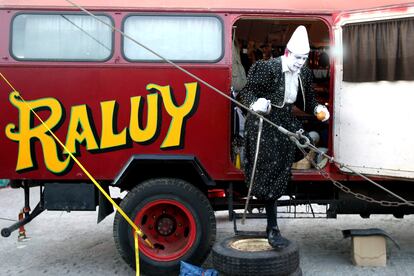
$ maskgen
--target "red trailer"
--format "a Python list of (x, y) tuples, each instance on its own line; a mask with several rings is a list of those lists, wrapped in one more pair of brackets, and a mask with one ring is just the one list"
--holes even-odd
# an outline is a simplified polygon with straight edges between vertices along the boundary
[[(347, 167), (342, 167), (319, 156), (314, 158), (323, 166), (322, 171), (296, 164), (289, 190), (290, 199), (280, 203), (293, 205), (315, 203), (327, 205), (329, 218), (341, 214), (362, 214), (388, 213), (400, 217), (414, 212), (412, 206), (393, 202), (398, 200), (352, 173), (349, 169), (372, 176), (385, 187), (409, 200), (414, 200), (412, 181), (414, 176), (413, 131), (407, 128), (414, 118), (411, 103), (414, 99), (414, 50), (411, 35), (414, 28), (414, 5), (403, 1), (211, 1), (109, 1), (80, 0), (75, 2), (93, 13), (94, 18), (67, 2), (54, 0), (16, 1), (1, 0), (0, 5), (0, 70), (58, 137), (107, 191), (113, 186), (129, 193), (119, 202), (123, 209), (157, 246), (157, 250), (142, 246), (141, 263), (144, 270), (154, 274), (176, 270), (180, 260), (202, 263), (215, 241), (216, 224), (213, 210), (243, 207), (246, 188), (243, 172), (236, 165), (241, 148), (235, 104), (203, 82), (183, 72), (139, 45), (138, 41), (231, 97), (237, 76), (234, 68), (236, 55), (246, 71), (256, 58), (254, 54), (261, 51), (260, 45), (267, 43), (273, 56), (280, 54), (297, 25), (306, 25), (312, 46), (309, 63), (314, 73), (314, 89), (319, 100), (329, 106), (332, 118), (325, 124), (298, 112), (306, 130), (315, 130), (321, 137), (319, 147)], [(104, 219), (113, 208), (23, 102), (20, 96), (2, 81), (0, 85), (1, 127), (0, 142), (4, 153), (0, 161), (0, 178), (10, 179), (13, 188), (24, 188), (27, 199), (31, 188), (40, 186), (42, 191), (39, 205), (30, 213), (26, 208), (26, 220), (2, 231), (4, 237), (45, 210), (95, 210), (99, 205), (98, 220)], [(114, 223), (114, 236), (121, 255), (130, 265), (134, 263), (132, 230), (118, 213)], [(388, 74), (382, 75), (376, 69), (388, 65)], [(345, 186), (333, 185), (331, 180), (340, 181)]]

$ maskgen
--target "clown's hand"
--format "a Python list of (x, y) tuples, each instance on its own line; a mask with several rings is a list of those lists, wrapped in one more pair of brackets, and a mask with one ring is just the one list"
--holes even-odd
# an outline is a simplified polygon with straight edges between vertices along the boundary
[(250, 106), (250, 109), (256, 112), (265, 114), (269, 114), (271, 109), (271, 101), (264, 98), (260, 98)]
[(330, 117), (330, 114), (326, 106), (322, 105), (318, 105), (315, 109), (314, 115), (315, 114), (317, 118), (323, 122), (327, 121)]

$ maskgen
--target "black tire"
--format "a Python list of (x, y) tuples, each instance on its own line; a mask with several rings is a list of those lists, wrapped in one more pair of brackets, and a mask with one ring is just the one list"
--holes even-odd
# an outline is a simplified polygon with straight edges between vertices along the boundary
[[(148, 237), (151, 242), (159, 244), (160, 251), (155, 251), (140, 242), (140, 269), (146, 275), (178, 275), (180, 261), (185, 261), (199, 266), (210, 252), (216, 236), (216, 223), (213, 210), (206, 196), (197, 188), (185, 181), (179, 179), (165, 178), (146, 180), (131, 190), (119, 205), (124, 211), (143, 231)], [(132, 228), (118, 212), (115, 216), (113, 232), (116, 246), (121, 256), (131, 267), (135, 268), (134, 242)]]
[(212, 257), (214, 268), (226, 275), (236, 275), (240, 276), (257, 275), (263, 276), (274, 275), (291, 275), (300, 270), (299, 265), (299, 255), (298, 246), (292, 241), (289, 246), (281, 250), (276, 250), (269, 247), (269, 249), (257, 251), (245, 251), (236, 249), (231, 246), (239, 242), (249, 241), (253, 239), (258, 239), (263, 242), (268, 242), (263, 236), (245, 236), (241, 235), (228, 238), (216, 243), (213, 248)]

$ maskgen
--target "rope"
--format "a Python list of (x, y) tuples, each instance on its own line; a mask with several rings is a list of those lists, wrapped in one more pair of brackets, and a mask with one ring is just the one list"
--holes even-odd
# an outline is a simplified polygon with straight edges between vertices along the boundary
[(17, 220), (6, 218), (0, 217), (0, 220), (10, 221), (15, 222), (17, 222)]
[(135, 255), (136, 271), (136, 275), (139, 276), (140, 267), (139, 258), (139, 245), (138, 232), (135, 231), (134, 236), (134, 241)]
[(249, 112), (262, 119), (271, 125), (275, 127), (280, 131), (285, 134), (289, 133), (289, 135), (295, 135), (295, 134), (278, 125), (256, 112), (252, 110), (238, 101), (229, 96), (228, 95), (192, 73), (173, 62), (156, 52), (141, 43), (121, 30), (106, 22), (102, 20), (81, 6), (75, 3), (70, 0), (63, 0), (69, 3), (73, 6), (76, 7), (94, 18), (98, 21), (112, 29), (114, 31), (120, 33), (124, 37), (128, 38), (133, 42), (156, 56), (189, 76), (190, 76), (206, 86), (237, 105), (248, 112)]
[[(387, 189), (381, 185), (372, 180), (364, 175), (356, 171), (342, 163), (337, 161), (333, 161), (341, 167), (343, 167), (349, 170), (353, 173), (364, 179), (369, 182), (373, 184), (379, 188), (383, 190), (397, 198), (404, 202), (408, 205), (410, 206), (414, 206), (414, 205), (400, 196)], [(318, 148), (311, 144), (309, 144), (308, 147), (320, 154), (321, 154), (332, 160), (333, 158), (334, 157), (330, 157), (318, 149)]]
[[(107, 26), (133, 42), (171, 65), (177, 69), (190, 76), (227, 99), (236, 104), (236, 105), (260, 118), (277, 129), (284, 134), (289, 136), (291, 140), (295, 140), (299, 141), (301, 134), (291, 132), (281, 126), (276, 124), (258, 113), (253, 111), (248, 107), (239, 102), (197, 76), (171, 61), (150, 49), (133, 38), (112, 25), (105, 22), (81, 6), (69, 0), (63, 0), (76, 7), (92, 17), (96, 20)], [(139, 275), (139, 252), (137, 234), (153, 249), (153, 244), (147, 239), (145, 235), (130, 219), (123, 211), (110, 197), (82, 165), (56, 136), (37, 114), (30, 106), (27, 102), (26, 103), (20, 94), (19, 96), (22, 100), (31, 110), (35, 115), (70, 156), (84, 172), (95, 185), (104, 195), (124, 218), (135, 230), (134, 239), (135, 247), (137, 275)], [(328, 158), (332, 162), (337, 163), (340, 167), (344, 167), (366, 180), (401, 200), (408, 205), (414, 206), (406, 200), (390, 191), (374, 181), (343, 164), (335, 160), (335, 159), (320, 151), (315, 147), (308, 142), (306, 146)], [(18, 93), (3, 75), (0, 73), (1, 77), (6, 81), (13, 90)], [(296, 142), (297, 146), (301, 149), (300, 142)]]
[[(102, 20), (84, 8), (70, 0), (63, 0), (74, 6), (91, 16), (103, 24), (104, 24), (113, 30), (119, 33), (124, 37), (129, 39), (136, 44), (158, 57), (184, 73), (192, 77), (237, 105), (248, 112), (262, 119), (266, 122), (275, 127), (281, 132), (286, 135), (290, 137), (290, 139), (294, 141), (298, 147), (306, 147), (306, 146), (297, 141), (302, 138), (306, 137), (297, 132), (295, 133), (289, 131), (281, 126), (278, 125), (266, 118), (260, 114), (252, 110), (238, 101), (229, 96), (225, 93), (213, 86), (197, 76), (191, 73), (185, 69), (166, 58), (144, 45), (130, 36), (126, 34), (121, 30), (106, 22)], [(329, 156), (324, 153), (320, 153), (329, 159), (331, 163), (334, 163), (349, 170), (353, 173), (359, 176), (404, 202), (406, 204), (412, 206), (409, 202), (403, 198), (390, 191), (381, 185), (377, 183), (346, 165), (335, 160), (334, 157)], [(314, 150), (318, 151), (318, 149), (312, 145)], [(308, 145), (310, 147), (311, 144), (309, 142)]]
[[(80, 162), (61, 141), (41, 118), (31, 107), (24, 99), (21, 95), (0, 71), (0, 75), (3, 79), (11, 88), (15, 92), (16, 92), (22, 101), (31, 111), (53, 137), (68, 154), (70, 156), (67, 158), (72, 158), (80, 168), (88, 177), (92, 182), (108, 200), (122, 216), (131, 226), (135, 231), (134, 237), (138, 235), (152, 248), (154, 248), (153, 244), (148, 240), (146, 236), (139, 228), (126, 214), (120, 207), (119, 205), (115, 203), (112, 199), (95, 179), (86, 169)], [(138, 240), (135, 240), (135, 251), (137, 251), (139, 251)], [(139, 260), (136, 265), (137, 269), (137, 275), (139, 275)], [(136, 252), (136, 257), (139, 254)]]
[[(318, 164), (315, 163), (315, 161), (309, 158), (304, 148), (308, 148), (311, 150), (328, 158), (330, 162), (334, 162), (340, 166), (345, 168), (349, 170), (353, 173), (357, 175), (371, 183), (388, 193), (402, 201), (406, 205), (410, 206), (414, 206), (414, 203), (405, 199), (386, 188), (365, 176), (342, 163), (334, 160), (334, 158), (326, 154), (320, 150), (315, 146), (309, 142), (309, 139), (305, 136), (302, 138), (307, 139), (302, 145), (295, 137), (291, 137), (292, 140), (296, 140), (296, 144), (301, 151), (304, 155), (307, 160), (311, 162), (314, 167), (325, 177), (326, 176), (320, 172), (322, 172), (322, 168), (320, 168)], [(329, 176), (326, 178), (331, 181), (338, 187), (346, 192), (354, 195), (358, 198), (363, 199), (370, 197), (363, 196), (360, 198), (360, 194), (352, 193), (348, 188), (344, 189), (341, 187), (346, 187), (338, 181), (333, 179)], [(380, 204), (382, 203), (375, 200), (369, 199), (368, 202), (374, 202)], [(298, 134), (302, 136), (302, 133)], [(397, 205), (403, 205), (402, 203)]]

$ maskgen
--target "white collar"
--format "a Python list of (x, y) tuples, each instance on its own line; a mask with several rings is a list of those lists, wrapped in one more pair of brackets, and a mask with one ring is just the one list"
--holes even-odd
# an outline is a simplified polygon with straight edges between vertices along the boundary
[(281, 55), (282, 67), (282, 72), (285, 73), (290, 71), (287, 65), (286, 58), (284, 55), (282, 57)]

